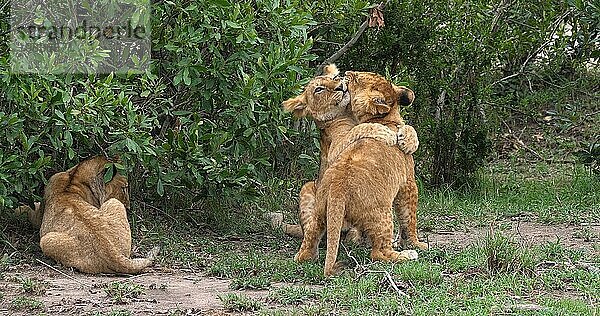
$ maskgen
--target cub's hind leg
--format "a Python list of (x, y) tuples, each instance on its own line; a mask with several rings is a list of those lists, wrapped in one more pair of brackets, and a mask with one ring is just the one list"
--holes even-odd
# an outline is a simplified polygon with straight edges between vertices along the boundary
[(409, 247), (416, 247), (420, 249), (428, 249), (428, 244), (418, 241), (416, 214), (417, 216), (418, 192), (417, 182), (409, 180), (406, 184), (401, 187), (399, 192), (394, 201), (394, 209), (399, 222), (399, 233), (401, 244), (405, 244)]
[(302, 243), (300, 249), (293, 259), (297, 262), (302, 262), (314, 260), (318, 259), (318, 247), (321, 239), (325, 232), (325, 222), (321, 220), (315, 218), (314, 220), (308, 223), (304, 229), (304, 234)]
[(120, 253), (126, 257), (130, 257), (131, 253), (131, 233), (130, 226), (128, 221), (124, 204), (117, 199), (111, 198), (100, 206), (100, 212), (101, 216), (97, 219), (102, 222), (97, 226), (109, 231), (104, 232), (112, 244), (118, 248)]
[(312, 219), (315, 206), (316, 187), (314, 181), (311, 181), (304, 184), (299, 193), (299, 218), (300, 224), (290, 224), (283, 222), (283, 214), (274, 212), (267, 214), (271, 221), (271, 224), (274, 229), (280, 229), (289, 236), (302, 239), (304, 234), (304, 228)]
[(64, 266), (73, 267), (83, 272), (92, 273), (103, 272), (97, 270), (98, 263), (94, 262), (97, 258), (89, 251), (85, 251), (81, 249), (81, 243), (75, 238), (69, 234), (57, 232), (50, 232), (41, 237), (40, 244), (42, 251), (45, 255), (64, 265)]
[(315, 209), (316, 195), (316, 186), (315, 181), (311, 181), (304, 184), (300, 191), (299, 198), (299, 210), (300, 232), (296, 234), (296, 228), (292, 225), (288, 225), (285, 229), (286, 234), (294, 236), (294, 233), (300, 237), (303, 237), (305, 227), (311, 222), (313, 221), (313, 214)]
[(395, 251), (392, 246), (393, 236), (393, 218), (391, 212), (386, 209), (382, 208), (380, 209), (375, 209), (368, 213), (368, 216), (363, 216), (363, 226), (362, 228), (370, 239), (372, 243), (371, 257), (373, 260), (386, 261), (397, 261), (402, 259), (399, 252)]

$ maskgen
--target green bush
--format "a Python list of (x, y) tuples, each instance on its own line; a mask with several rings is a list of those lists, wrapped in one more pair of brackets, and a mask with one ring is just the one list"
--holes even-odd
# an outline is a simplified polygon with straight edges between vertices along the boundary
[(253, 189), (272, 177), (274, 172), (296, 172), (294, 162), (301, 153), (315, 151), (313, 145), (291, 129), (293, 120), (279, 109), (281, 102), (300, 88), (313, 74), (307, 63), (316, 57), (308, 52), (312, 44), (306, 30), (315, 23), (312, 16), (294, 1), (283, 4), (271, 1), (242, 2), (214, 1), (166, 1), (153, 5), (153, 56), (150, 70), (143, 74), (95, 75), (16, 75), (11, 73), (7, 46), (1, 45), (0, 73), (2, 104), (0, 112), (0, 206), (13, 207), (18, 203), (40, 200), (45, 179), (55, 172), (64, 170), (83, 159), (98, 154), (119, 155), (132, 180), (133, 195), (159, 205), (175, 200), (181, 194), (187, 202), (205, 197), (244, 193), (254, 194)]

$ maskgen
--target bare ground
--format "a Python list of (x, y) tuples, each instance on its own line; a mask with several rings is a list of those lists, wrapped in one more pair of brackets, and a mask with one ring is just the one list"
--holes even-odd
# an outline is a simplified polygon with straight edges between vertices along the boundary
[[(19, 313), (10, 310), (8, 303), (23, 293), (23, 287), (20, 280), (24, 278), (34, 279), (43, 284), (44, 293), (35, 298), (43, 302), (47, 313), (53, 315), (85, 315), (95, 312), (105, 312), (124, 309), (135, 312), (135, 315), (165, 315), (178, 310), (184, 315), (226, 315), (218, 295), (239, 292), (228, 289), (230, 281), (204, 276), (199, 272), (181, 270), (177, 271), (171, 271), (156, 269), (140, 275), (123, 277), (104, 275), (88, 275), (62, 268), (58, 272), (41, 264), (38, 266), (20, 266), (9, 272), (8, 280), (0, 281), (0, 290), (5, 293), (4, 303), (0, 303), (0, 314), (9, 312), (13, 315), (31, 315), (27, 311)], [(134, 298), (125, 298), (123, 302), (118, 302), (106, 292), (105, 286), (115, 281), (130, 282), (141, 286), (144, 293)], [(245, 295), (255, 298), (266, 297), (267, 291), (244, 291)]]
[[(50, 267), (37, 259), (37, 264), (30, 265), (24, 264), (10, 267), (0, 279), (0, 293), (4, 293), (4, 298), (0, 302), (0, 315), (33, 315), (30, 311), (13, 311), (9, 303), (15, 298), (24, 294), (23, 279), (33, 279), (43, 286), (38, 294), (26, 294), (44, 303), (46, 313), (52, 315), (87, 315), (96, 312), (106, 312), (125, 309), (131, 311), (136, 315), (166, 315), (178, 311), (180, 315), (234, 315), (225, 311), (219, 296), (229, 293), (242, 293), (229, 289), (230, 281), (206, 276), (200, 272), (187, 269), (173, 270), (159, 267), (137, 276), (86, 275), (54, 264)], [(559, 225), (550, 226), (527, 222), (514, 222), (502, 223), (503, 232), (513, 236), (517, 240), (533, 244), (540, 244), (546, 242), (558, 242), (567, 247), (598, 253), (598, 236), (600, 236), (600, 224), (574, 227), (575, 226)], [(463, 231), (439, 232), (430, 234), (425, 237), (432, 248), (462, 248), (481, 240), (490, 229), (486, 228), (474, 228)], [(106, 285), (116, 281), (135, 283), (143, 288), (143, 294), (118, 302), (105, 291)], [(267, 296), (268, 291), (242, 291), (246, 295), (262, 301)]]
[[(508, 222), (503, 222), (499, 225), (503, 233), (520, 242), (531, 245), (537, 245), (549, 242), (558, 242), (563, 246), (568, 248), (577, 249), (593, 252), (599, 252), (597, 246), (599, 241), (600, 233), (600, 223), (593, 223), (579, 226), (575, 226), (563, 224), (555, 225), (545, 225), (533, 222), (510, 221)], [(429, 243), (430, 247), (437, 248), (462, 248), (482, 240), (492, 230), (488, 227), (480, 227), (478, 228), (470, 228), (463, 231), (438, 231), (426, 236), (425, 240)]]

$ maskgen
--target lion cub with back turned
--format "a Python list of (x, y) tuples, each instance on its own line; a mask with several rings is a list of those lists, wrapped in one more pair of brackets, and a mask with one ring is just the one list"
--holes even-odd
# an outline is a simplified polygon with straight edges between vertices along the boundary
[(119, 273), (136, 274), (152, 264), (154, 256), (158, 253), (158, 248), (154, 248), (146, 258), (131, 259), (131, 233), (125, 210), (129, 207), (128, 184), (126, 178), (116, 173), (109, 183), (104, 183), (105, 165), (110, 161), (105, 157), (96, 157), (84, 161), (64, 172), (60, 172), (52, 176), (45, 188), (43, 206), (43, 216), (40, 232), (40, 245), (44, 254), (65, 265), (87, 273)]

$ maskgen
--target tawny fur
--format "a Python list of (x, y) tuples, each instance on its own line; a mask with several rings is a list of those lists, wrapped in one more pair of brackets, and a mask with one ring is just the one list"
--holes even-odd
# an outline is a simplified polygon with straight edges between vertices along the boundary
[[(357, 72), (347, 71), (346, 75), (348, 86), (348, 90), (352, 96), (351, 111), (355, 119), (360, 122), (380, 123), (392, 129), (403, 124), (403, 120), (399, 113), (398, 102), (407, 105), (412, 103), (414, 99), (414, 92), (408, 88), (394, 85), (378, 74), (367, 72)], [(405, 170), (406, 182), (403, 182), (393, 204), (394, 209), (400, 225), (398, 231), (400, 242), (404, 247), (414, 247), (422, 249), (428, 249), (426, 244), (418, 240), (416, 221), (418, 198), (418, 188), (416, 184), (414, 172), (414, 161), (412, 156), (391, 147), (388, 153), (399, 152), (403, 158), (397, 161), (387, 160), (393, 170)], [(416, 146), (418, 146), (418, 141), (415, 136)], [(369, 145), (370, 149), (375, 145)], [(410, 129), (405, 131), (410, 133)], [(398, 169), (393, 169), (395, 165)]]
[[(351, 128), (344, 137), (340, 138), (337, 145), (331, 146), (331, 137), (332, 129), (321, 129), (321, 166), (317, 183), (330, 162), (337, 159), (340, 153), (353, 143), (363, 138), (370, 138), (381, 141), (387, 145), (398, 145), (403, 152), (410, 155), (417, 150), (419, 143), (415, 129), (411, 126), (405, 124), (398, 114), (397, 132), (378, 123), (362, 123)], [(312, 216), (316, 190), (313, 182), (306, 183), (300, 192), (299, 214), (300, 224), (296, 225), (284, 223), (281, 214), (272, 213), (271, 215), (278, 219), (273, 221), (274, 228), (282, 228), (285, 233), (291, 236), (301, 238), (303, 237), (303, 228), (308, 219)], [(317, 98), (312, 98), (306, 92), (285, 102), (284, 106), (287, 110), (294, 111), (297, 116), (312, 115), (320, 126), (327, 124), (321, 118), (330, 118), (342, 113), (330, 105), (318, 109)], [(369, 244), (369, 240), (364, 240), (360, 232), (346, 222), (342, 230), (349, 231), (346, 235), (346, 241)], [(318, 82), (311, 81), (304, 91), (307, 91), (323, 83), (319, 81), (334, 78), (337, 74), (337, 68), (331, 67), (325, 71), (326, 75), (321, 78), (315, 78)], [(416, 201), (411, 201), (399, 199), (397, 204), (399, 209), (403, 210), (399, 216), (401, 223), (410, 223), (404, 217), (407, 205), (416, 205)], [(293, 104), (300, 104), (302, 111), (293, 109)], [(373, 86), (366, 82), (367, 85), (371, 90)], [(424, 244), (417, 244), (421, 249)], [(341, 128), (341, 135), (345, 128)], [(390, 86), (386, 80), (385, 85)], [(366, 74), (375, 75), (370, 73), (361, 73)], [(410, 195), (409, 199), (414, 198)], [(357, 123), (348, 123), (352, 125)], [(414, 98), (414, 94), (410, 97)], [(318, 111), (326, 111), (324, 113)]]
[[(414, 164), (411, 156), (402, 153), (398, 147), (383, 146), (379, 141), (366, 138), (353, 141), (340, 155), (339, 159), (320, 171), (322, 176), (317, 186), (316, 205), (311, 220), (304, 224), (304, 239), (300, 250), (296, 256), (297, 262), (316, 259), (318, 243), (327, 228), (328, 239), (325, 275), (332, 275), (337, 271), (336, 259), (341, 230), (346, 220), (368, 236), (372, 243), (371, 257), (376, 260), (393, 261), (410, 259), (392, 249), (393, 225), (391, 210), (393, 202), (403, 186), (407, 186), (410, 177), (414, 182)], [(323, 132), (321, 141), (330, 142), (327, 150), (345, 142), (345, 137), (358, 120), (382, 123), (394, 128), (403, 123), (398, 112), (398, 98), (409, 90), (405, 88), (393, 87), (388, 81), (387, 86), (381, 86), (381, 82), (372, 85), (349, 74), (353, 81), (349, 91), (354, 93), (352, 103), (354, 117), (339, 109), (344, 108), (343, 95), (332, 93), (325, 95), (323, 91), (337, 91), (341, 84), (339, 79), (324, 76), (318, 77), (311, 81), (302, 95), (284, 102), (284, 107), (298, 115), (307, 115), (312, 117)], [(367, 90), (360, 90), (360, 85), (368, 86)], [(371, 102), (360, 101), (367, 100), (369, 95)], [(321, 157), (327, 156), (322, 152)]]
[(105, 164), (110, 161), (104, 157), (96, 157), (82, 162), (67, 171), (58, 173), (52, 176), (44, 190), (43, 217), (40, 230), (40, 245), (44, 254), (65, 265), (87, 273), (120, 273), (135, 274), (150, 266), (158, 249), (153, 249), (148, 258), (131, 259), (131, 233), (126, 213), (129, 203), (126, 178), (117, 174), (108, 183), (104, 183)]

